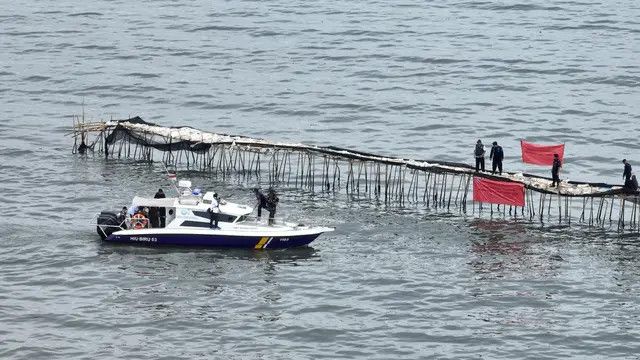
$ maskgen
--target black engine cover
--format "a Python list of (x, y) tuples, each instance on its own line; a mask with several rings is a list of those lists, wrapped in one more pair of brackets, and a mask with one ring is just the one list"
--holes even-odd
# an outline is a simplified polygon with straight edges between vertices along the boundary
[(103, 227), (97, 226), (96, 229), (101, 238), (104, 239), (111, 234), (116, 231), (123, 230), (120, 226), (123, 220), (119, 215), (119, 213), (108, 211), (102, 211), (98, 217), (97, 221), (97, 225), (108, 225)]

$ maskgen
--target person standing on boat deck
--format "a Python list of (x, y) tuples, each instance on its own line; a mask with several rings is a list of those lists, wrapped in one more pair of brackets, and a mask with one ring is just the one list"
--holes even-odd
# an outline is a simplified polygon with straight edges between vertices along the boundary
[(253, 190), (256, 197), (257, 202), (257, 218), (261, 218), (261, 212), (262, 208), (267, 209), (267, 199), (265, 195), (257, 188), (254, 188)]
[(210, 228), (219, 228), (218, 225), (219, 204), (218, 199), (218, 194), (214, 193), (211, 203), (210, 207), (208, 210), (210, 217), (210, 222), (209, 224)]
[[(166, 224), (166, 208), (162, 207), (160, 207), (159, 209), (158, 207), (158, 212), (159, 224), (161, 228), (164, 228)], [(160, 188), (156, 194), (155, 193), (154, 198), (158, 199), (161, 198), (166, 198), (166, 196), (161, 188)]]
[(497, 167), (499, 171), (500, 176), (502, 172), (502, 164), (503, 158), (504, 156), (502, 147), (498, 145), (499, 144), (495, 141), (494, 140), (490, 153), (490, 158), (492, 161), (492, 174), (495, 174), (496, 170)]
[(486, 171), (485, 170), (485, 150), (481, 140), (478, 140), (476, 144), (474, 152), (475, 158), (475, 171), (477, 172), (481, 169), (482, 172)]
[(267, 209), (269, 212), (269, 216), (268, 223), (269, 225), (273, 225), (275, 221), (275, 216), (277, 204), (279, 201), (279, 199), (275, 191), (271, 188), (270, 188), (268, 192), (267, 199)]
[(159, 225), (159, 219), (158, 208), (156, 207), (150, 207), (149, 209), (148, 216), (151, 229), (152, 228), (157, 228)]
[(123, 206), (123, 207), (119, 213), (118, 216), (119, 218), (124, 219), (127, 217), (128, 213), (129, 212), (127, 207), (125, 206)]
[(562, 166), (561, 162), (558, 155), (557, 152), (554, 156), (552, 168), (552, 183), (551, 187), (555, 187), (557, 183), (558, 187), (560, 183), (559, 175), (559, 171)]
[(128, 210), (126, 206), (123, 206), (123, 207), (118, 215), (118, 220), (123, 228), (126, 229), (127, 229), (126, 221), (128, 216)]
[(625, 181), (625, 182), (630, 180), (632, 173), (632, 168), (629, 162), (628, 163), (626, 159), (623, 159), (622, 162), (624, 165), (623, 177)]

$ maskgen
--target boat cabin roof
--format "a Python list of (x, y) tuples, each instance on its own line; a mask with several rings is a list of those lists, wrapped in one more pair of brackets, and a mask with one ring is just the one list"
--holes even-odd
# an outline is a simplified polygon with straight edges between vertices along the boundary
[[(209, 205), (200, 201), (200, 198), (193, 196), (177, 198), (146, 198), (137, 196), (132, 199), (132, 206), (137, 207), (185, 207), (190, 208), (194, 207), (202, 209), (206, 209)], [(219, 206), (221, 212), (229, 215), (238, 216), (247, 215), (254, 211), (252, 207), (230, 202), (222, 201)]]
[(143, 207), (175, 207), (175, 198), (146, 198), (137, 196), (132, 199), (132, 206)]

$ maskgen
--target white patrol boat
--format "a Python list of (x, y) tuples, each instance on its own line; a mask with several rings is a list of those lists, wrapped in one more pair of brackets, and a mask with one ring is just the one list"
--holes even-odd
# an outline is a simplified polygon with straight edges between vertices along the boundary
[[(224, 201), (219, 202), (218, 228), (210, 228), (209, 211), (214, 193), (208, 192), (203, 195), (198, 191), (192, 191), (190, 181), (180, 180), (178, 187), (179, 197), (167, 198), (150, 198), (134, 197), (131, 207), (140, 211), (127, 214), (105, 211), (101, 212), (97, 220), (97, 231), (104, 241), (124, 243), (141, 243), (157, 245), (196, 246), (269, 249), (294, 247), (307, 245), (323, 233), (333, 231), (331, 227), (313, 227), (287, 223), (268, 225), (246, 220), (253, 211), (252, 207)], [(151, 221), (150, 216), (164, 213), (166, 226), (162, 227), (160, 221)]]

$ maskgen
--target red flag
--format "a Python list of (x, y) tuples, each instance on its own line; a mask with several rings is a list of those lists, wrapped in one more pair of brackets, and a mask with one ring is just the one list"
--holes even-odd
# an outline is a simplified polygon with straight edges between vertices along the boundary
[(524, 184), (515, 182), (498, 181), (479, 177), (474, 177), (473, 182), (473, 200), (481, 202), (507, 205), (524, 206), (525, 204), (524, 193), (525, 195)]
[(552, 145), (543, 145), (531, 143), (521, 140), (522, 160), (525, 163), (541, 165), (553, 165), (553, 155), (557, 153), (561, 161), (563, 161), (564, 149), (564, 144)]

